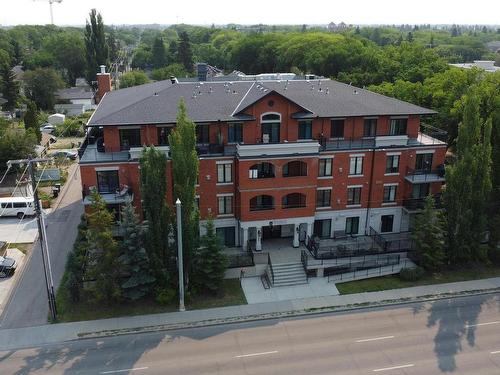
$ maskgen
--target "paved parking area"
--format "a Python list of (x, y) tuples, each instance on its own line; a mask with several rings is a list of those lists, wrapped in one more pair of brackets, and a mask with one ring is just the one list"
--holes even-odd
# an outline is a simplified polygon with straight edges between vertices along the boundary
[(26, 217), (21, 221), (14, 217), (2, 217), (0, 220), (0, 241), (3, 241), (11, 243), (30, 243), (34, 242), (37, 235), (37, 223), (35, 217)]
[(24, 261), (25, 256), (22, 252), (17, 249), (13, 248), (9, 248), (7, 251), (6, 257), (13, 258), (16, 262), (16, 271), (13, 276), (6, 278), (0, 278), (0, 315), (1, 315), (5, 307), (10, 293), (15, 284), (15, 280), (16, 281), (20, 274), (21, 267)]
[(248, 304), (267, 302), (273, 302), (291, 300), (306, 298), (331, 296), (340, 295), (334, 283), (328, 283), (328, 277), (310, 278), (307, 284), (291, 286), (272, 287), (269, 289), (265, 289), (261, 281), (260, 277), (250, 277), (241, 279), (241, 284)]

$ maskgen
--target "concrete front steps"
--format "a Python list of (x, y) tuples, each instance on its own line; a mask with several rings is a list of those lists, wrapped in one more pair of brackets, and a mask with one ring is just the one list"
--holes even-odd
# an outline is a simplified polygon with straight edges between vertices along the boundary
[(302, 262), (292, 262), (289, 263), (272, 264), (272, 268), (274, 277), (274, 282), (271, 276), (270, 269), (268, 266), (268, 276), (271, 283), (273, 287), (299, 285), (308, 283), (307, 276), (304, 270)]

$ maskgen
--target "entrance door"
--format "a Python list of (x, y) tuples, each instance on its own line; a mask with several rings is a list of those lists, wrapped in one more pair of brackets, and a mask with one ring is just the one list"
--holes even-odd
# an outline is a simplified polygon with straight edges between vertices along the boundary
[(279, 225), (275, 226), (274, 226), (271, 228), (270, 226), (266, 226), (262, 228), (263, 233), (262, 234), (262, 238), (264, 239), (281, 238), (281, 226)]

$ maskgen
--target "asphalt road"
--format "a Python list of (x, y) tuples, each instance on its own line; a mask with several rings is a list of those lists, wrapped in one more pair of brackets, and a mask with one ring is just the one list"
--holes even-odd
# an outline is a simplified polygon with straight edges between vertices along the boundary
[[(33, 253), (25, 267), (24, 272), (16, 288), (8, 305), (2, 315), (0, 322), (0, 329), (25, 327), (46, 324), (48, 317), (48, 303), (39, 241), (33, 248)], [(46, 218), (48, 244), (49, 246), (55, 287), (57, 287), (63, 274), (67, 255), (71, 249), (77, 232), (77, 226), (80, 221), (80, 217), (83, 212), (83, 207), (81, 197), (81, 185), (78, 169), (73, 178), (68, 181), (67, 190), (57, 209)]]
[(273, 320), (155, 333), (148, 333), (99, 339), (90, 339), (39, 348), (5, 352), (0, 352), (0, 368), (2, 374), (132, 374), (137, 375), (164, 374), (287, 374), (416, 374), (423, 375), (449, 373), (475, 375), (500, 374), (500, 294), (435, 301), (431, 303), (419, 303), (396, 308), (382, 308), (358, 312), (329, 314), (303, 318)]

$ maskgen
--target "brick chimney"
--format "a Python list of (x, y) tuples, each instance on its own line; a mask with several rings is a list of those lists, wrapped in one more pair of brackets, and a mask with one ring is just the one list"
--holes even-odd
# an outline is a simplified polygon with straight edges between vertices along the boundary
[(100, 67), (101, 71), (97, 75), (97, 84), (98, 86), (97, 91), (95, 96), (96, 104), (98, 104), (103, 97), (107, 92), (111, 91), (111, 78), (110, 73), (106, 73), (106, 69), (105, 65), (101, 65)]

